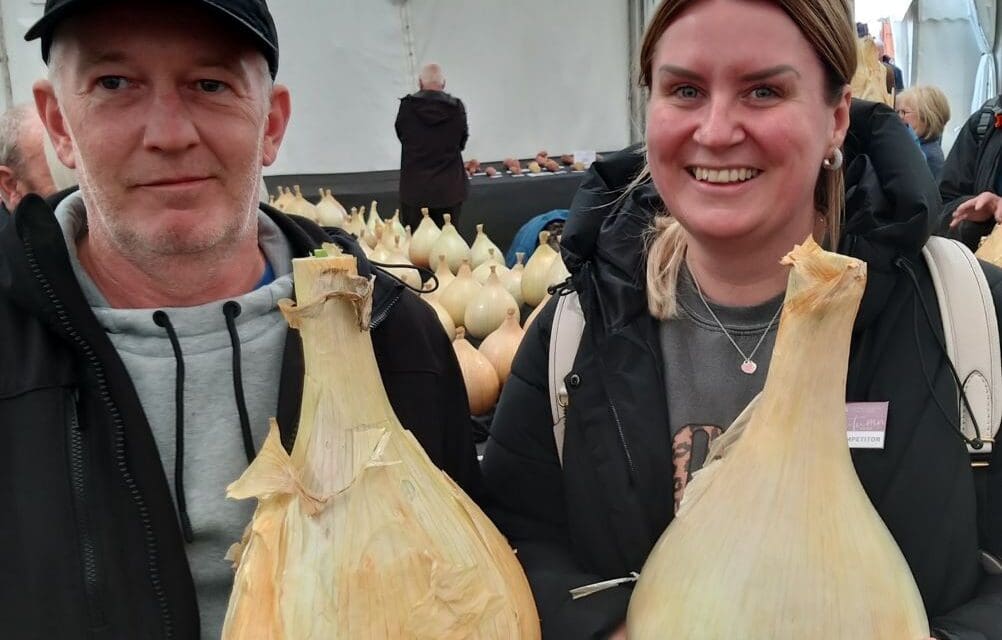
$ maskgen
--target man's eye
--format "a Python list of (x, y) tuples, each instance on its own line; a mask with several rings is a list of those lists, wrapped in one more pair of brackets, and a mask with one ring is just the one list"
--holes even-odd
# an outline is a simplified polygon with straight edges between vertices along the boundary
[(199, 89), (207, 93), (217, 93), (223, 91), (226, 87), (225, 83), (215, 80), (200, 80), (196, 83)]
[(125, 88), (128, 84), (128, 80), (122, 76), (103, 76), (98, 79), (98, 85), (104, 89), (113, 91)]

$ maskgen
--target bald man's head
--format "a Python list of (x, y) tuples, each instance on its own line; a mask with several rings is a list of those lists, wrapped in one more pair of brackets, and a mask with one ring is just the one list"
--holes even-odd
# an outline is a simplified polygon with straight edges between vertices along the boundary
[(13, 211), (26, 194), (35, 193), (44, 196), (52, 195), (56, 190), (45, 155), (43, 138), (46, 132), (33, 104), (22, 104), (9, 109), (0, 116), (0, 199), (9, 211)]

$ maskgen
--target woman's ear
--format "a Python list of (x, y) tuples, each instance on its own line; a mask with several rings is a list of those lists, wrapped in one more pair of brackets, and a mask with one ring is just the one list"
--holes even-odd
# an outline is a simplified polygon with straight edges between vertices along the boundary
[(831, 148), (841, 148), (845, 140), (850, 123), (851, 88), (848, 85), (843, 88), (842, 93), (835, 106), (834, 115), (834, 124), (832, 133)]

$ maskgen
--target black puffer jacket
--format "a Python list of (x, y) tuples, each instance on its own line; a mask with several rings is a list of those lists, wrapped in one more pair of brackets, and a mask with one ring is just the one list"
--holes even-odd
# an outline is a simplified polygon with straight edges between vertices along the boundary
[[(615, 202), (640, 166), (640, 156), (628, 150), (595, 164), (576, 198), (563, 238), (564, 255), (586, 316), (586, 328), (571, 372), (565, 379), (570, 393), (562, 470), (554, 446), (547, 387), (547, 358), (554, 303), (542, 312), (521, 345), (497, 411), (483, 465), (496, 521), (515, 546), (533, 587), (546, 639), (602, 639), (624, 620), (631, 588), (622, 586), (573, 602), (568, 589), (637, 572), (672, 517), (672, 463), (658, 325), (646, 308), (642, 235), (661, 204), (651, 185), (636, 190), (622, 207)], [(980, 542), (974, 478), (965, 444), (949, 425), (932, 394), (948, 409), (956, 406), (956, 392), (936, 335), (942, 332), (933, 285), (919, 252), (935, 222), (939, 201), (920, 152), (890, 108), (859, 102), (852, 107), (852, 125), (846, 145), (849, 216), (840, 250), (868, 262), (868, 284), (853, 333), (847, 401), (890, 401), (889, 422), (884, 450), (853, 450), (853, 460), (862, 484), (910, 563), (934, 626), (942, 637), (970, 640), (1002, 639), (1002, 577), (985, 577), (979, 565), (979, 545), (1002, 554), (997, 501), (983, 515)], [(986, 267), (997, 304), (1002, 303), (1002, 271)], [(997, 465), (992, 468), (992, 499), (997, 500), (1002, 476)], [(919, 295), (932, 310), (931, 324), (923, 315)]]
[(978, 127), (982, 117), (989, 117), (990, 105), (999, 105), (1000, 98), (996, 97), (989, 101), (977, 112), (970, 116), (958, 135), (943, 166), (940, 184), (943, 206), (940, 232), (949, 237), (960, 239), (972, 250), (976, 250), (981, 238), (991, 232), (995, 225), (994, 219), (982, 223), (965, 221), (953, 229), (949, 229), (949, 224), (957, 208), (965, 202), (984, 192), (997, 193), (997, 178), (1002, 157), (1002, 132), (995, 126), (994, 115), (990, 116), (984, 135), (978, 135)]
[[(0, 453), (0, 498), (5, 506), (0, 535), (0, 636), (11, 639), (108, 640), (192, 640), (200, 636), (196, 597), (174, 506), (155, 442), (124, 365), (90, 309), (71, 269), (63, 237), (49, 204), (31, 195), (10, 219), (0, 221)], [(459, 368), (450, 344), (430, 308), (396, 282), (377, 270), (372, 319), (372, 340), (382, 379), (395, 412), (436, 462), (473, 496), (482, 490), (470, 429), (469, 410)], [(286, 343), (276, 413), (286, 447), (291, 447), (302, 391), (303, 361), (299, 333), (290, 330)], [(304, 256), (329, 238), (318, 226), (264, 207), (292, 244), (295, 256)], [(370, 276), (374, 272), (351, 238), (337, 233), (334, 240), (359, 258), (359, 273)]]

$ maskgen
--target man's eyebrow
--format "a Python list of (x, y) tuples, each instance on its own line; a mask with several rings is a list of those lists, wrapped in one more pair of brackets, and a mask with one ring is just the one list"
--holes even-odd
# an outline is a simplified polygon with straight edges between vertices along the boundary
[(121, 63), (127, 61), (127, 56), (123, 52), (111, 50), (104, 51), (100, 51), (87, 52), (82, 54), (80, 60), (82, 66), (92, 66), (107, 63)]
[[(750, 82), (759, 81), (774, 77), (786, 73), (792, 73), (799, 77), (802, 75), (791, 65), (782, 64), (746, 74), (740, 77), (741, 81)], [(668, 64), (663, 64), (658, 69), (658, 75), (662, 75), (667, 74), (693, 80), (701, 80), (702, 76), (698, 73), (688, 69), (674, 65)]]

